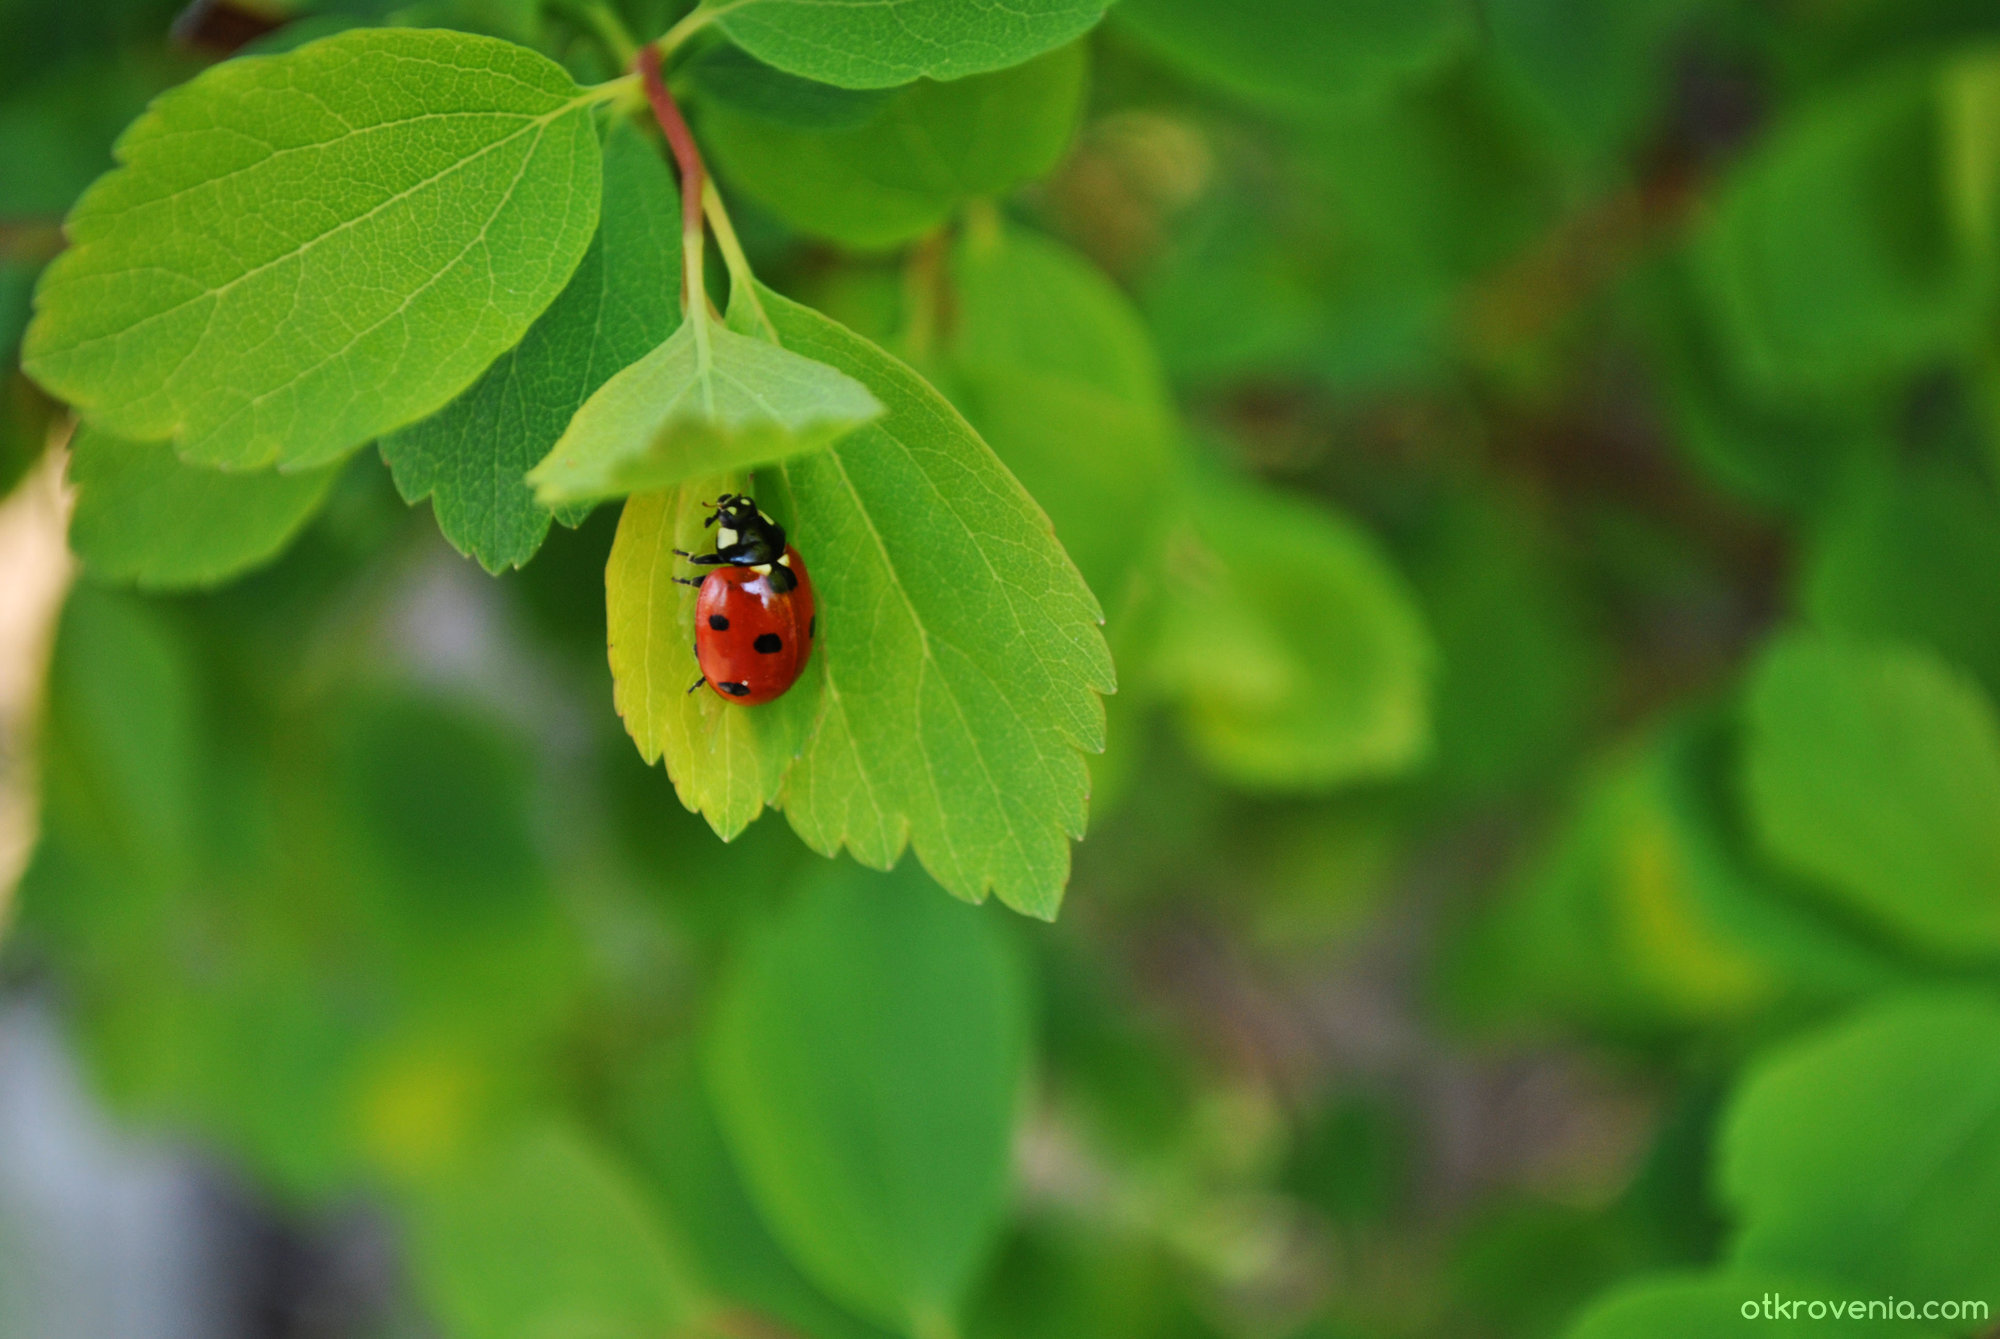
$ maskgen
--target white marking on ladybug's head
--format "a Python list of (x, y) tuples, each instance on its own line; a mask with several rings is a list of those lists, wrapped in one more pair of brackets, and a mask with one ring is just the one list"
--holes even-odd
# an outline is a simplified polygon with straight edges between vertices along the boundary
[(791, 566), (789, 552), (777, 558), (778, 564), (788, 568)]
[(738, 531), (726, 525), (719, 528), (717, 532), (718, 548), (726, 548), (734, 546), (738, 540)]
[(771, 570), (771, 564), (766, 563), (752, 566), (750, 570), (759, 575), (767, 576)]

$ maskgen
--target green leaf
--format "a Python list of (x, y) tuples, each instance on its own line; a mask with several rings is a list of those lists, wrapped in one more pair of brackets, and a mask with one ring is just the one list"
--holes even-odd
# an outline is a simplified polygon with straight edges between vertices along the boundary
[(1782, 861), (1823, 881), (1828, 893), (1912, 944), (1955, 955), (2000, 953), (2000, 730), (1990, 701), (1966, 678), (1916, 648), (1856, 645), (1808, 635), (1790, 635), (1775, 642), (1754, 671), (1749, 688), (1746, 777), (1751, 816), (1764, 843)]
[(888, 1332), (835, 1305), (799, 1272), (759, 1215), (728, 1150), (697, 1068), (695, 1050), (678, 1037), (659, 1051), (621, 1070), (613, 1114), (619, 1130), (652, 1179), (674, 1221), (684, 1228), (691, 1259), (706, 1284), (721, 1298), (745, 1305), (811, 1339), (884, 1339)]
[(750, 468), (822, 448), (882, 414), (882, 406), (864, 385), (833, 367), (702, 318), (685, 321), (667, 341), (610, 379), (583, 405), (549, 454), (527, 477), (544, 504), (584, 501), (670, 487), (687, 481)]
[[(1447, 319), (1426, 309), (1463, 300), (1460, 286), (1474, 283), (1531, 247), (1564, 217), (1565, 201), (1576, 185), (1564, 179), (1544, 137), (1497, 74), (1483, 62), (1462, 62), (1400, 96), (1359, 108), (1315, 126), (1306, 139), (1334, 211), (1331, 225), (1353, 237), (1333, 254), (1348, 253), (1345, 286), (1366, 303), (1385, 305), (1399, 323)], [(1380, 338), (1370, 324), (1342, 334), (1349, 340)], [(1293, 232), (1285, 244), (1302, 251), (1316, 239)], [(1359, 246), (1367, 266), (1354, 274), (1353, 250)], [(1429, 335), (1432, 340), (1463, 340), (1462, 335)]]
[(605, 141), (600, 228), (570, 282), (515, 348), (502, 355), (475, 384), (439, 413), (383, 439), (381, 449), (407, 502), (430, 496), (441, 531), (460, 551), (476, 557), (489, 572), (524, 565), (547, 535), (552, 513), (532, 493), (525, 476), (552, 449), (580, 408), (609, 378), (659, 345), (680, 323), (681, 262), (679, 192), (658, 151), (628, 124), (619, 124)]
[(168, 443), (131, 443), (84, 425), (72, 439), (70, 477), (78, 492), (70, 532), (70, 545), (92, 575), (107, 580), (168, 589), (213, 585), (252, 569), (279, 554), (317, 512), (341, 468), (338, 464), (296, 472), (227, 473), (179, 460)]
[(1902, 71), (1841, 92), (1793, 116), (1740, 165), (1696, 240), (1693, 256), (1708, 304), (1737, 361), (1759, 382), (1769, 387), (1823, 393), (1881, 380), (1974, 339), (1993, 291), (1994, 264), (1970, 253), (1953, 217), (1940, 172), (1944, 151), (1933, 82), (1915, 72)]
[(737, 46), (717, 44), (688, 61), (683, 70), (697, 90), (703, 107), (710, 113), (718, 106), (771, 124), (822, 131), (852, 128), (872, 120), (898, 96), (890, 89), (852, 90), (790, 75), (761, 62)]
[(845, 846), (864, 864), (887, 869), (909, 841), (931, 875), (959, 897), (977, 900), (992, 888), (1009, 907), (1053, 918), (1069, 873), (1068, 841), (1084, 831), (1088, 782), (1082, 751), (1102, 749), (1103, 694), (1116, 683), (1097, 603), (1057, 542), (1045, 515), (956, 411), (913, 371), (832, 321), (765, 290), (762, 296), (786, 345), (855, 375), (887, 406), (886, 416), (823, 452), (784, 462), (776, 472), (790, 493), (797, 545), (816, 581), (825, 685), (822, 711), (780, 797), (789, 822), (807, 844), (829, 855)]
[(1219, 476), (1196, 482), (1189, 503), (1189, 527), (1171, 547), (1157, 635), (1148, 660), (1152, 688), (1177, 702), (1181, 725), (1200, 756), (1229, 780), (1251, 787), (1312, 789), (1403, 774), (1425, 759), (1430, 747), (1429, 694), (1433, 651), (1412, 596), (1366, 534), (1324, 508)]
[(1208, 0), (1122, 0), (1114, 21), (1190, 72), (1247, 99), (1282, 107), (1312, 109), (1370, 100), (1442, 62), (1473, 35), (1473, 8), (1459, 0), (1242, 0), (1223, 6)]
[[(1888, 1314), (1889, 1298), (1853, 1295), (1856, 1289), (1844, 1283), (1755, 1270), (1734, 1270), (1727, 1272), (1646, 1277), (1619, 1287), (1591, 1306), (1565, 1333), (1567, 1339), (1739, 1339), (1760, 1334), (1815, 1339), (1832, 1331), (1862, 1339), (1924, 1339), (1947, 1332), (1935, 1326), (1913, 1326), (1909, 1318)], [(1884, 1308), (1871, 1316), (1866, 1309), (1871, 1300)], [(1767, 1300), (1773, 1308), (1768, 1316), (1764, 1310)], [(1779, 1302), (1791, 1309), (1778, 1312)]]
[(1580, 3), (1576, 0), (1495, 0), (1484, 8), (1495, 53), (1568, 141), (1587, 154), (1600, 155), (1626, 146), (1635, 133), (1645, 128), (1664, 102), (1674, 66), (1667, 47), (1677, 25), (1686, 22), (1699, 0), (1625, 0), (1624, 4)]
[(128, 891), (167, 884), (186, 871), (197, 845), (204, 769), (198, 681), (187, 647), (156, 609), (129, 596), (86, 585), (76, 587), (64, 607), (49, 676), (49, 728), (43, 792), (49, 830), (109, 884)]
[[(1808, 1271), (1871, 1294), (1909, 1298), (1991, 1298), (2000, 1293), (2000, 1260), (1990, 1246), (2000, 1235), (2000, 1008), (1985, 997), (1940, 997), (1893, 1001), (1776, 1054), (1755, 1070), (1732, 1104), (1721, 1139), (1719, 1186), (1740, 1215), (1736, 1258), (1751, 1265)], [(1952, 1330), (1986, 1329), (1981, 1318)]]
[(1152, 556), (1161, 514), (1180, 466), (1174, 407), (1144, 323), (1125, 296), (1088, 262), (1051, 240), (1009, 227), (999, 232), (971, 231), (954, 256), (954, 326), (949, 352), (953, 398), (1054, 522), (1057, 535), (1094, 591), (1116, 611), (1139, 562)]
[(21, 82), (63, 64), (79, 66), (129, 45), (158, 39), (175, 6), (162, 0), (104, 0), (91, 6), (86, 23), (78, 21), (81, 16), (62, 0), (13, 0), (0, 7), (0, 88), (12, 89)]
[(610, 1339), (681, 1333), (696, 1301), (675, 1248), (629, 1176), (581, 1132), (565, 1124), (551, 1123), (521, 1131), (444, 1181), (422, 1189), (412, 1203), (414, 1264), (419, 1286), (450, 1333), (468, 1339)]
[(1015, 0), (1004, 7), (978, 0), (740, 0), (714, 3), (720, 27), (737, 43), (765, 63), (808, 79), (854, 89), (895, 86), (921, 78), (951, 80), (1015, 65), (1080, 36), (1097, 22), (1109, 0)]
[(884, 879), (848, 867), (819, 877), (776, 919), (761, 928), (723, 986), (706, 1047), (707, 1076), (724, 1133), (766, 1222), (802, 1269), (832, 1296), (907, 1333), (928, 1334), (959, 1309), (1001, 1226), (1008, 1183), (1010, 1136), (1025, 1077), (1028, 1041), (1027, 997), (1020, 970), (988, 915), (938, 897), (913, 870)]
[[(817, 654), (793, 688), (774, 701), (753, 707), (725, 701), (707, 687), (689, 691), (701, 673), (693, 650), (697, 588), (676, 582), (675, 576), (698, 578), (698, 571), (673, 555), (672, 549), (701, 553), (713, 535), (703, 525), (712, 508), (703, 503), (727, 492), (752, 491), (739, 475), (693, 480), (667, 492), (637, 493), (626, 500), (606, 572), (606, 602), (615, 705), (643, 757), (650, 763), (664, 759), (681, 801), (690, 811), (702, 813), (723, 841), (731, 840), (777, 798), (781, 784), (819, 709), (821, 655)], [(752, 492), (781, 522), (785, 509), (767, 490)], [(809, 578), (814, 561), (805, 559)]]
[(2000, 245), (2000, 52), (1989, 46), (1968, 48), (1939, 73), (1939, 88), (1945, 131), (1945, 182), (1950, 212), (1963, 242), (1975, 253), (1989, 259)]
[(1454, 799), (1500, 803), (1571, 765), (1605, 698), (1606, 656), (1590, 633), (1575, 575), (1563, 565), (1559, 539), (1540, 502), (1525, 490), (1502, 484), (1438, 498), (1422, 531), (1416, 578), (1422, 588), (1426, 615), (1438, 642), (1438, 681), (1433, 705), (1438, 751), (1428, 779)]
[[(474, 1134), (530, 1100), (524, 1085), (572, 1019), (584, 952), (575, 923), (556, 896), (541, 845), (533, 760), (520, 741), (452, 699), (375, 691), (314, 704), (330, 745), (326, 766), (314, 770), (310, 803), (324, 807), (329, 847), (341, 852), (335, 873), (343, 924), (372, 953), (379, 992), (393, 1001), (394, 1028), (372, 1015), (371, 1059), (358, 1088), (361, 1132), (377, 1165), (411, 1176), (447, 1163)], [(309, 867), (319, 857), (301, 852), (294, 860)]]
[(930, 231), (966, 200), (995, 195), (1049, 170), (1068, 146), (1082, 107), (1088, 59), (1080, 43), (1007, 70), (950, 82), (923, 81), (901, 92), (861, 125), (784, 126), (725, 104), (704, 109), (703, 137), (725, 179), (803, 231), (860, 247), (888, 247)]
[(244, 467), (317, 464), (441, 407), (519, 338), (568, 281), (596, 226), (600, 165), (589, 94), (544, 56), (492, 39), (441, 31), (366, 29), (337, 35), (283, 55), (227, 61), (158, 99), (116, 146), (121, 166), (91, 187), (68, 220), (70, 248), (45, 271), (23, 358), (32, 376), (104, 428), (139, 440), (171, 438), (189, 461)]
[(1879, 446), (1878, 411), (1868, 395), (1830, 399), (1774, 392), (1737, 358), (1732, 344), (1704, 312), (1686, 257), (1637, 277), (1634, 289), (1644, 306), (1679, 448), (1716, 484), (1764, 511), (1809, 512), (1820, 508), (1840, 486), (1852, 464)]
[(533, 913), (547, 878), (533, 832), (530, 768), (517, 743), (455, 702), (369, 695), (345, 706), (334, 743), (335, 764), (330, 779), (349, 835), (345, 862), (372, 877), (400, 936), (430, 944), (452, 941), (517, 921), (532, 922), (537, 933), (546, 933)]
[(1853, 936), (1817, 918), (1788, 882), (1754, 859), (1738, 835), (1725, 779), (1722, 721), (1699, 715), (1673, 721), (1643, 740), (1619, 749), (1586, 772), (1580, 793), (1547, 844), (1523, 868), (1486, 928), (1470, 984), (1484, 1004), (1506, 1013), (1537, 1012), (1629, 1031), (1737, 1025), (1778, 1011), (1842, 1001), (1895, 984), (1898, 975)]
[(1978, 675), (1989, 694), (2000, 694), (2000, 502), (1987, 480), (1972, 472), (1912, 464), (1893, 474), (1867, 473), (1828, 512), (1808, 551), (1799, 599), (1804, 611), (1819, 629), (1851, 636), (1919, 642)]
[(37, 74), (36, 81), (24, 88), (8, 87), (4, 106), (0, 104), (0, 158), (9, 168), (0, 182), (0, 216), (15, 218), (61, 215), (86, 187), (112, 164), (112, 146), (120, 131), (146, 108), (147, 101), (165, 85), (192, 72), (164, 62), (142, 62), (112, 55)]
[(38, 271), (32, 266), (0, 258), (0, 365), (11, 369), (18, 341), (28, 321), (31, 291)]

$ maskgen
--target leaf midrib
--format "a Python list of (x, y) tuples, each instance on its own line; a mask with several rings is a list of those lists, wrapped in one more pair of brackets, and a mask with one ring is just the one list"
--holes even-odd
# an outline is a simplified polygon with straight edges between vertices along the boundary
[[(332, 238), (352, 228), (363, 225), (386, 210), (404, 202), (517, 140), (522, 134), (541, 131), (579, 106), (588, 105), (600, 96), (595, 90), (586, 90), (546, 114), (526, 120), (520, 126), (476, 151), (376, 204), (363, 213), (344, 220), (302, 242), (299, 246), (250, 268), (219, 285), (205, 286), (199, 293), (146, 316), (121, 329), (63, 346), (59, 352), (68, 356), (109, 341), (121, 340), (198, 302), (221, 298), (241, 285), (274, 268), (307, 255)], [(63, 276), (54, 287), (86, 280), (97, 282), (147, 270), (161, 270), (195, 284), (202, 281), (159, 266), (144, 266), (125, 269), (91, 271), (79, 276)], [(111, 217), (147, 205), (170, 202), (183, 195), (261, 168), (269, 159), (171, 194), (143, 201), (106, 216)], [(520, 179), (519, 172), (481, 228), (478, 237), (483, 239), (493, 220), (511, 199)], [(399, 128), (439, 114), (430, 114), (401, 121), (387, 122), (368, 130), (390, 127)], [(350, 136), (343, 136), (303, 148), (325, 148)], [(164, 380), (171, 381), (187, 363), (186, 356)], [(440, 270), (441, 275), (463, 257), (464, 252)], [(524, 164), (532, 161), (536, 150), (532, 147), (524, 157)]]
[[(1024, 869), (1032, 869), (1035, 863), (1023, 843), (1001, 788), (994, 777), (978, 732), (972, 729), (961, 701), (949, 677), (938, 663), (931, 647), (930, 633), (900, 575), (870, 512), (847, 472), (837, 447), (827, 453), (882, 559), (883, 565), (918, 634), (921, 655), (918, 691), (922, 689), (921, 674), (924, 666), (933, 666), (977, 759), (988, 790)], [(926, 777), (938, 812), (943, 815), (946, 808), (937, 777), (935, 763), (919, 731), (916, 736), (919, 751), (924, 760)], [(956, 868), (967, 869), (952, 838), (949, 823), (939, 822), (939, 832)], [(907, 455), (912, 455), (907, 444), (884, 428), (882, 436), (892, 442)], [(1027, 632), (1010, 597), (1006, 602), (1018, 628), (1025, 640)], [(993, 881), (990, 873), (981, 870), (977, 876), (987, 885)], [(1046, 764), (1042, 749), (1036, 748), (1036, 754), (1046, 772)], [(1012, 696), (1002, 692), (1001, 697), (1012, 705)], [(966, 656), (967, 661), (977, 666), (977, 657)], [(991, 565), (981, 551), (981, 557), (991, 573)], [(827, 677), (830, 686), (833, 677), (830, 673)]]
[[(285, 381), (253, 396), (214, 424), (204, 436), (219, 436), (225, 427), (247, 412), (255, 409), (331, 364), (338, 362), (360, 343), (406, 313), (423, 295), (456, 270), (467, 255), (486, 241), (492, 225), (507, 208), (540, 147), (540, 136), (547, 126), (537, 126), (537, 140), (523, 156), (514, 178), (503, 192), (475, 235), (444, 265), (408, 294), (399, 305), (376, 322), (355, 334), (336, 350), (303, 368)], [(209, 323), (166, 381), (170, 384), (198, 352), (205, 341), (213, 320), (212, 308)], [(176, 425), (174, 434), (177, 438), (187, 428), (184, 420)]]

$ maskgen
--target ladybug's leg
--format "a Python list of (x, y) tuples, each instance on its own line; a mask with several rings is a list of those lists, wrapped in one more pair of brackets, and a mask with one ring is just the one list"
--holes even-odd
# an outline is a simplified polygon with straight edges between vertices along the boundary
[(671, 579), (677, 583), (699, 588), (705, 583), (701, 579), (683, 578), (675, 577)]
[(672, 549), (674, 554), (683, 558), (695, 565), (711, 566), (730, 565), (733, 560), (719, 553), (694, 554), (678, 549)]
[(697, 678), (686, 691), (690, 695), (706, 682), (705, 675)]

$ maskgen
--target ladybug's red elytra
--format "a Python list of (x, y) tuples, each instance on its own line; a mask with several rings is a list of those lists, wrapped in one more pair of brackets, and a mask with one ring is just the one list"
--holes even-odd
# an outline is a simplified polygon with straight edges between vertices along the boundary
[(727, 701), (753, 706), (778, 698), (792, 686), (806, 665), (817, 628), (813, 589), (801, 555), (787, 544), (785, 531), (747, 496), (727, 493), (718, 499), (703, 525), (716, 528), (715, 551), (700, 555), (673, 550), (692, 564), (715, 568), (700, 579), (674, 578), (683, 584), (697, 586), (695, 651), (701, 674), (687, 691), (707, 683)]

